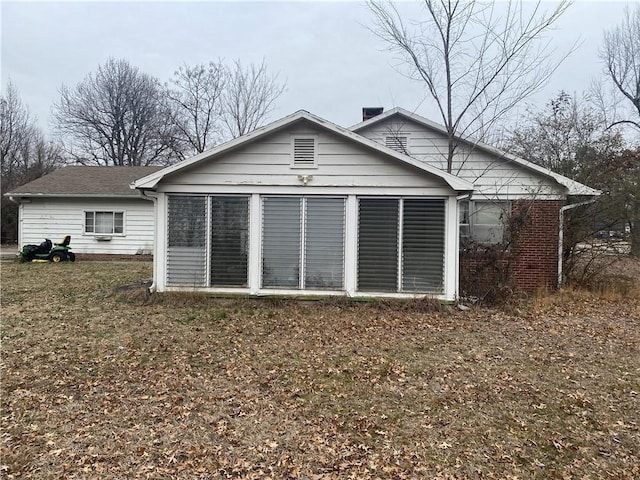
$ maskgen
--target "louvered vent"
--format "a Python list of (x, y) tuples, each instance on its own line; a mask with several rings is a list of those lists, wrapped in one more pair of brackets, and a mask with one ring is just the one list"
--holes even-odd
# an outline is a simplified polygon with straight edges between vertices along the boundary
[(297, 167), (314, 167), (316, 164), (316, 145), (315, 138), (294, 138), (294, 159), (293, 164)]
[(401, 153), (408, 153), (408, 136), (399, 136), (395, 135), (393, 136), (387, 136), (385, 139), (385, 146)]

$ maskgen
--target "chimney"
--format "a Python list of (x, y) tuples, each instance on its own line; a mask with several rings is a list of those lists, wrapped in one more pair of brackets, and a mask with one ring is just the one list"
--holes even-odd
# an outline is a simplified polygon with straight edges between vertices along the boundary
[(362, 117), (363, 121), (369, 120), (370, 119), (383, 113), (384, 109), (383, 107), (363, 107), (362, 110)]

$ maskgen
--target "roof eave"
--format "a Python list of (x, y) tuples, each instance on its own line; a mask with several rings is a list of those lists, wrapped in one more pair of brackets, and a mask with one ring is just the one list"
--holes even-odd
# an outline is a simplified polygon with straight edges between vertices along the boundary
[(4, 193), (4, 196), (14, 198), (46, 198), (44, 197), (67, 198), (122, 198), (128, 199), (135, 198), (140, 198), (135, 194), (105, 194), (87, 193), (83, 194), (79, 193), (74, 194), (66, 193), (30, 193), (12, 192)]

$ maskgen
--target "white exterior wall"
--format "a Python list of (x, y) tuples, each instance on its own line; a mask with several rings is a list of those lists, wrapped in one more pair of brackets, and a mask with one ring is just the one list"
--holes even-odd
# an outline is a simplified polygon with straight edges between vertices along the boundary
[[(52, 198), (32, 198), (21, 202), (19, 224), (19, 242), (21, 246), (27, 244), (40, 244), (46, 237), (57, 243), (67, 235), (71, 235), (71, 248), (74, 253), (108, 254), (124, 254), (153, 253), (154, 239), (154, 206), (151, 201), (140, 198), (122, 199)], [(124, 234), (108, 236), (84, 233), (85, 211), (124, 211)], [(111, 240), (97, 240), (107, 237)]]
[[(443, 187), (449, 192), (449, 188), (441, 178), (429, 176), (417, 168), (390, 159), (381, 154), (351, 143), (330, 133), (302, 125), (298, 125), (286, 131), (273, 134), (258, 142), (237, 149), (222, 155), (209, 162), (204, 162), (191, 170), (179, 172), (171, 176), (158, 186), (158, 191), (196, 191), (203, 192), (210, 187), (249, 185), (260, 186), (303, 187), (298, 175), (309, 175), (313, 177), (308, 182), (308, 187), (397, 187), (408, 188)], [(292, 137), (298, 135), (311, 135), (317, 137), (317, 168), (292, 168)]]
[[(472, 199), (477, 200), (487, 199), (512, 200), (524, 198), (555, 199), (564, 198), (563, 188), (550, 179), (536, 172), (528, 170), (503, 158), (497, 157), (468, 145), (458, 147), (452, 170), (453, 174), (474, 184), (475, 189)], [(446, 172), (447, 162), (448, 142), (446, 136), (423, 125), (410, 120), (402, 121), (392, 117), (373, 124), (358, 131), (359, 134), (384, 145), (386, 136), (393, 135), (408, 136), (408, 146), (409, 154), (416, 159), (427, 163)]]

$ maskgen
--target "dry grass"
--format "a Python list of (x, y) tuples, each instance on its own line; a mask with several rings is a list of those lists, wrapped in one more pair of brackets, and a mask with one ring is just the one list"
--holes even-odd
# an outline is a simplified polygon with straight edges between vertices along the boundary
[(613, 478), (640, 478), (640, 295), (595, 295), (569, 289), (508, 312), (478, 308), (464, 313), (420, 303), (352, 303), (341, 300), (313, 302), (203, 298), (197, 295), (156, 295), (148, 301), (137, 291), (113, 293), (112, 288), (149, 277), (151, 265), (137, 262), (79, 262), (75, 264), (2, 264), (2, 410), (1, 465), (3, 478)]

